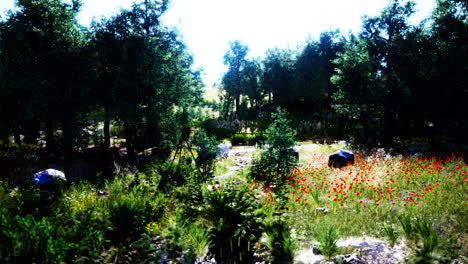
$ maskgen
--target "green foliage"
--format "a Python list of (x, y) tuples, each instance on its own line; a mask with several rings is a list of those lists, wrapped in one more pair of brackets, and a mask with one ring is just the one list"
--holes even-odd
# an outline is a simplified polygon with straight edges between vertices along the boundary
[(18, 216), (15, 217), (3, 210), (0, 217), (1, 234), (2, 244), (0, 256), (3, 261), (20, 263), (31, 262), (42, 263), (59, 262), (63, 261), (64, 256), (56, 253), (63, 250), (66, 241), (52, 238), (55, 228), (48, 218), (36, 219), (31, 214), (24, 217)]
[(269, 223), (267, 223), (265, 228), (267, 239), (267, 244), (268, 248), (272, 254), (274, 263), (292, 263), (297, 249), (296, 243), (294, 239), (291, 235), (291, 231), (289, 227), (285, 220), (279, 219), (275, 219)]
[(232, 145), (236, 146), (240, 145), (244, 145), (253, 146), (257, 144), (261, 143), (265, 140), (264, 139), (261, 134), (255, 133), (257, 134), (235, 134), (232, 139)]
[(216, 137), (217, 140), (221, 141), (225, 139), (229, 139), (232, 138), (238, 129), (231, 124), (233, 123), (230, 123), (225, 120), (208, 119), (203, 122), (200, 126), (202, 128), (206, 131), (207, 135)]
[(386, 235), (388, 240), (389, 240), (390, 246), (393, 247), (398, 239), (399, 238), (399, 234), (397, 230), (395, 230), (395, 227), (391, 224), (385, 224), (383, 227), (384, 234)]
[(195, 222), (195, 223), (190, 224), (187, 229), (186, 228), (187, 232), (186, 234), (188, 247), (193, 249), (198, 258), (205, 256), (208, 252), (210, 245), (210, 234), (208, 229), (199, 223)]
[(236, 261), (242, 263), (248, 263), (252, 262), (253, 256), (253, 247), (260, 237), (262, 232), (262, 220), (264, 217), (264, 213), (261, 209), (261, 204), (249, 190), (247, 186), (240, 185), (230, 182), (218, 189), (209, 188), (205, 186), (203, 188), (204, 207), (201, 215), (207, 220), (211, 227), (211, 240), (210, 252), (215, 255), (217, 261)]
[(113, 136), (115, 136), (119, 138), (124, 138), (124, 131), (125, 133), (123, 126), (115, 124), (111, 126), (110, 134)]
[(267, 130), (266, 133), (267, 138), (265, 142), (267, 146), (260, 152), (260, 157), (254, 160), (251, 171), (252, 176), (257, 179), (264, 181), (268, 184), (273, 184), (276, 188), (280, 188), (285, 183), (287, 175), (296, 163), (296, 161), (293, 155), (293, 147), (297, 144), (294, 138), (295, 135), (293, 130), (289, 126), (289, 122), (286, 118), (286, 112), (278, 107), (276, 112), (272, 114), (272, 118), (274, 121)]
[(103, 230), (96, 230), (94, 226), (84, 221), (82, 222), (68, 219), (64, 222), (59, 215), (56, 217), (46, 217), (38, 218), (30, 214), (24, 216), (18, 215), (14, 216), (12, 212), (2, 208), (0, 215), (0, 238), (2, 246), (0, 249), (0, 259), (9, 263), (36, 263), (69, 262), (75, 261), (78, 255), (82, 260), (87, 259), (96, 259), (100, 254), (105, 241)]
[(154, 162), (148, 165), (145, 169), (145, 173), (153, 178), (153, 180), (157, 182), (158, 189), (168, 193), (176, 187), (179, 187), (189, 183), (194, 185), (199, 184), (203, 180), (202, 176), (194, 167), (191, 163), (185, 163), (180, 160), (177, 162), (169, 162), (162, 163)]
[(431, 222), (425, 219), (418, 219), (415, 224), (415, 228), (421, 238), (422, 244), (416, 251), (417, 253), (416, 255), (424, 260), (430, 260), (433, 251), (438, 247), (439, 243), (439, 234), (436, 229)]
[(201, 169), (205, 173), (211, 171), (213, 168), (213, 164), (219, 151), (217, 147), (218, 143), (214, 137), (209, 137), (203, 129), (199, 129), (195, 135), (193, 141), (194, 145), (197, 149), (198, 154), (196, 158), (196, 163), (197, 167)]
[[(110, 124), (118, 120), (123, 131), (111, 131), (125, 137), (129, 160), (134, 161), (137, 151), (156, 146), (161, 157), (165, 157), (174, 147), (180, 125), (175, 121), (176, 109), (190, 109), (194, 107), (201, 95), (201, 81), (198, 72), (190, 69), (192, 61), (176, 32), (163, 26), (159, 18), (167, 9), (168, 1), (142, 1), (110, 18), (95, 22), (89, 30), (79, 26), (76, 19), (81, 5), (80, 1), (67, 2), (59, 0), (41, 1), (17, 1), (18, 8), (7, 14), (6, 20), (0, 22), (2, 37), (0, 41), (0, 86), (5, 96), (0, 100), (3, 106), (0, 127), (1, 140), (6, 140), (13, 132), (16, 144), (36, 144), (41, 130), (45, 133), (48, 152), (55, 153), (59, 146), (68, 159), (76, 147), (86, 147), (90, 143), (89, 120), (93, 120), (94, 140), (99, 141), (101, 135), (96, 134), (98, 123), (104, 122), (104, 147), (110, 147)], [(62, 139), (58, 145), (56, 139)]]
[(110, 194), (106, 201), (105, 206), (108, 211), (110, 226), (109, 238), (113, 241), (121, 242), (127, 239), (134, 239), (143, 233), (146, 223), (157, 220), (163, 215), (166, 199), (164, 195), (160, 193), (150, 184), (141, 179), (133, 179), (129, 176), (125, 181), (119, 183), (125, 184), (119, 191), (116, 187), (116, 183), (111, 183)]
[(337, 254), (338, 250), (337, 241), (339, 237), (335, 227), (331, 225), (327, 225), (324, 229), (316, 230), (317, 233), (315, 235), (316, 240), (320, 243), (319, 248), (323, 256), (330, 260), (332, 258)]
[(230, 105), (234, 99), (235, 101), (235, 110), (238, 115), (240, 111), (240, 97), (243, 92), (241, 83), (242, 79), (242, 72), (244, 69), (246, 62), (245, 58), (248, 51), (248, 47), (242, 44), (240, 41), (237, 40), (230, 43), (230, 50), (228, 50), (224, 56), (224, 64), (228, 66), (229, 68), (222, 78), (223, 88), (227, 94), (225, 110), (230, 109)]
[(405, 234), (405, 238), (409, 241), (413, 241), (417, 239), (417, 237), (415, 237), (415, 226), (414, 226), (412, 217), (407, 215), (400, 215), (398, 218), (398, 219)]

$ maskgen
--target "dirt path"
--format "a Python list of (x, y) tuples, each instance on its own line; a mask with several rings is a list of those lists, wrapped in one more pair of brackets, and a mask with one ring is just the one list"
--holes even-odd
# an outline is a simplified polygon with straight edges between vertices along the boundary
[(227, 167), (228, 171), (227, 173), (214, 177), (214, 180), (218, 180), (217, 181), (225, 179), (230, 177), (234, 175), (239, 171), (246, 167), (250, 166), (251, 164), (253, 152), (255, 151), (255, 147), (253, 146), (244, 146), (240, 147), (232, 147), (229, 151), (229, 155), (227, 159), (232, 159), (235, 161), (235, 165)]

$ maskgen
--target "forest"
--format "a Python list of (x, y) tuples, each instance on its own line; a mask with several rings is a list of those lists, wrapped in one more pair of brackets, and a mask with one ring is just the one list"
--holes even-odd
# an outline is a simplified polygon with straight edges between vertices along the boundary
[[(208, 96), (201, 69), (194, 69), (192, 56), (178, 30), (165, 25), (161, 18), (170, 7), (170, 0), (142, 0), (112, 16), (95, 20), (87, 27), (79, 24), (77, 18), (83, 4), (80, 0), (16, 0), (16, 7), (0, 18), (0, 170), (0, 262), (13, 263), (375, 263), (386, 258), (392, 263), (463, 263), (468, 260), (467, 192), (468, 116), (464, 103), (468, 102), (468, 3), (462, 0), (437, 0), (432, 14), (417, 25), (409, 23), (417, 5), (411, 1), (393, 0), (376, 16), (363, 16), (360, 32), (323, 31), (318, 39), (309, 39), (296, 49), (270, 48), (261, 59), (249, 57), (249, 47), (239, 40), (232, 40), (222, 60), (227, 69), (213, 89), (214, 95)], [(328, 156), (339, 149), (352, 149), (357, 161), (342, 168), (327, 167)], [(36, 173), (50, 168), (65, 172), (66, 181), (55, 180), (45, 185), (33, 184), (29, 178)], [(370, 248), (342, 243), (356, 237), (370, 243)], [(220, 158), (220, 146), (227, 146), (231, 153)], [(384, 254), (374, 248), (384, 244)]]

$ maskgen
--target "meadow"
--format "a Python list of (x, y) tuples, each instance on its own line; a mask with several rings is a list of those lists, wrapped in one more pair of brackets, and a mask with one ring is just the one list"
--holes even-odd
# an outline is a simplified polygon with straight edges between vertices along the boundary
[[(145, 263), (159, 261), (163, 263), (184, 263), (213, 258), (219, 263), (252, 263), (258, 261), (277, 263), (292, 263), (299, 250), (317, 246), (324, 258), (334, 259), (335, 255), (352, 253), (353, 249), (337, 247), (337, 241), (350, 237), (383, 239), (391, 245), (404, 244), (408, 253), (405, 262), (422, 263), (464, 261), (467, 255), (467, 217), (466, 213), (468, 169), (462, 158), (454, 154), (446, 157), (414, 156), (391, 156), (383, 152), (370, 154), (357, 152), (355, 164), (340, 169), (327, 167), (328, 152), (340, 146), (322, 146), (301, 150), (301, 157), (306, 157), (309, 162), (295, 168), (283, 186), (274, 189), (250, 178), (249, 168), (239, 171), (233, 176), (218, 182), (202, 178), (191, 164), (148, 164), (144, 170), (133, 172), (123, 169), (116, 172), (114, 177), (97, 183), (83, 181), (53, 189), (43, 189), (36, 186), (16, 187), (3, 183), (0, 188), (0, 260), (9, 263)], [(219, 167), (233, 164), (232, 160), (219, 160)]]

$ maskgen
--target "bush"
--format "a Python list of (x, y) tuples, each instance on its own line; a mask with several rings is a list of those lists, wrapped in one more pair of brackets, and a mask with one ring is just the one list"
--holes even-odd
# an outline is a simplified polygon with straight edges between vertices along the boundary
[(144, 228), (148, 222), (159, 220), (163, 214), (166, 200), (164, 195), (156, 191), (149, 185), (142, 183), (140, 184), (129, 188), (128, 192), (120, 192), (112, 193), (107, 199), (107, 203), (110, 225), (109, 237), (112, 241), (121, 242), (129, 238), (132, 239), (136, 238), (144, 232)]
[(32, 215), (20, 216), (14, 216), (4, 210), (0, 217), (0, 238), (1, 242), (0, 257), (1, 261), (16, 263), (43, 263), (62, 262), (64, 256), (56, 253), (64, 250), (61, 247), (65, 246), (64, 241), (58, 241), (52, 237), (55, 234), (54, 225), (46, 218), (35, 219)]
[(230, 127), (220, 127), (220, 125), (218, 121), (214, 119), (208, 119), (201, 124), (201, 128), (205, 130), (208, 135), (216, 137), (217, 140), (221, 140), (231, 138), (234, 133), (235, 133), (235, 129), (234, 129)]
[(202, 191), (204, 200), (204, 207), (202, 213), (203, 217), (211, 224), (211, 241), (210, 252), (215, 255), (217, 261), (235, 261), (238, 263), (253, 263), (253, 246), (261, 236), (263, 227), (262, 220), (265, 216), (264, 212), (260, 210), (261, 205), (257, 198), (245, 186), (229, 183), (219, 189), (208, 189), (205, 185)]
[(208, 230), (204, 225), (199, 222), (186, 219), (183, 215), (176, 214), (176, 216), (169, 219), (169, 225), (163, 233), (163, 236), (166, 243), (164, 246), (164, 251), (168, 253), (168, 258), (172, 260), (178, 259), (178, 260), (182, 259), (188, 263), (193, 263), (198, 258), (204, 257), (208, 252), (210, 235)]
[(263, 143), (264, 139), (264, 138), (259, 135), (261, 134), (235, 134), (232, 139), (232, 145), (236, 145), (234, 146), (241, 145), (254, 145)]
[(76, 262), (77, 255), (81, 258), (96, 259), (99, 255), (102, 249), (104, 242), (104, 237), (102, 231), (96, 230), (86, 224), (78, 222), (70, 223), (67, 221), (66, 229), (63, 224), (63, 219), (47, 217), (36, 218), (32, 215), (20, 216), (18, 215), (14, 216), (4, 208), (0, 214), (0, 245), (0, 259), (6, 263), (49, 263)]
[(294, 240), (291, 235), (291, 231), (287, 224), (284, 220), (280, 219), (276, 219), (270, 223), (266, 224), (267, 246), (271, 253), (273, 257), (273, 263), (292, 263), (295, 255), (296, 249), (296, 244)]
[(116, 136), (118, 138), (125, 138), (125, 134), (124, 133), (125, 131), (123, 126), (121, 125), (115, 124), (110, 127), (110, 134), (112, 137)]
[(203, 173), (210, 172), (213, 168), (213, 164), (219, 151), (217, 147), (218, 143), (214, 137), (208, 137), (206, 133), (203, 129), (199, 129), (194, 137), (193, 142), (197, 149), (198, 154), (195, 162), (198, 168), (202, 170)]
[(338, 248), (337, 243), (339, 237), (336, 231), (334, 226), (330, 225), (321, 230), (316, 234), (316, 238), (319, 243), (320, 243), (319, 248), (322, 254), (325, 258), (330, 259), (335, 256), (338, 252)]
[(199, 172), (195, 169), (193, 165), (189, 163), (183, 163), (179, 162), (173, 162), (175, 163), (168, 162), (160, 164), (156, 163), (151, 164), (145, 169), (145, 173), (150, 176), (156, 181), (157, 181), (158, 189), (168, 193), (174, 189), (175, 187), (179, 187), (189, 183), (194, 184), (201, 183), (203, 179)]

